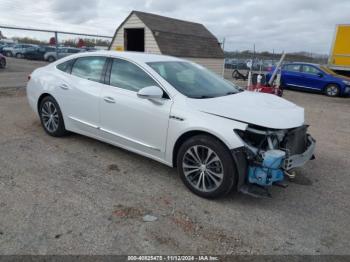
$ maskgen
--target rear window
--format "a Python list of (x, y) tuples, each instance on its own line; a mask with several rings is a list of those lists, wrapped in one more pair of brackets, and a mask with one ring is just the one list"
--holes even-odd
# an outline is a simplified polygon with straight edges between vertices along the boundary
[(77, 53), (81, 51), (78, 49), (68, 49), (68, 53)]
[(289, 64), (291, 65), (287, 65), (283, 66), (283, 70), (295, 72), (300, 72), (300, 65), (298, 64), (293, 65), (295, 64)]
[(71, 74), (76, 76), (82, 78), (93, 81), (100, 82), (101, 80), (102, 72), (106, 61), (106, 57), (98, 57), (92, 56), (94, 57), (86, 57), (78, 58), (74, 64), (72, 69)]

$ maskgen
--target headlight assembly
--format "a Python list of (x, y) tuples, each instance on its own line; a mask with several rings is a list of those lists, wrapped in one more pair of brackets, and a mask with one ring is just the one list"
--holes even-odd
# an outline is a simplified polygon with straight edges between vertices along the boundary
[(350, 81), (346, 80), (342, 80), (343, 83), (347, 85), (350, 85)]

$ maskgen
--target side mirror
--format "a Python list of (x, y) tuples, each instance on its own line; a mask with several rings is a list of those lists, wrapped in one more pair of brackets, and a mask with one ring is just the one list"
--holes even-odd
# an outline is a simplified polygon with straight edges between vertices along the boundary
[(163, 96), (163, 91), (160, 87), (156, 86), (148, 86), (143, 88), (138, 91), (137, 95), (139, 98), (148, 99), (161, 99)]
[(323, 73), (318, 73), (317, 75), (321, 78), (324, 76)]

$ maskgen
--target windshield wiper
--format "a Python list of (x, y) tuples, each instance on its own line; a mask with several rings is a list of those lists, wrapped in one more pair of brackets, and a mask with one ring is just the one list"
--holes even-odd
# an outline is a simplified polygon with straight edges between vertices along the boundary
[(212, 97), (214, 96), (208, 96), (204, 95), (197, 98), (202, 99), (214, 98)]
[(213, 96), (201, 95), (203, 96), (195, 96), (191, 98), (199, 99), (202, 99), (213, 98)]

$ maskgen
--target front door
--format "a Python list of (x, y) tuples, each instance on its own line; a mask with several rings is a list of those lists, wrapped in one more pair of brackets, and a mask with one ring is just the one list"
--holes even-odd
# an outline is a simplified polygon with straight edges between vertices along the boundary
[(130, 150), (158, 158), (164, 158), (170, 110), (172, 102), (164, 92), (164, 98), (156, 101), (140, 98), (137, 96), (137, 92), (144, 87), (149, 86), (159, 86), (157, 82), (138, 66), (128, 61), (120, 59), (114, 59), (111, 61), (109, 82), (102, 88), (101, 101), (101, 134), (104, 138), (113, 143), (124, 147)]
[(311, 65), (303, 65), (302, 68), (302, 74), (304, 85), (306, 89), (322, 91), (324, 86), (325, 86), (324, 77), (324, 73), (323, 73), (318, 69), (315, 67)]

